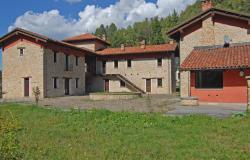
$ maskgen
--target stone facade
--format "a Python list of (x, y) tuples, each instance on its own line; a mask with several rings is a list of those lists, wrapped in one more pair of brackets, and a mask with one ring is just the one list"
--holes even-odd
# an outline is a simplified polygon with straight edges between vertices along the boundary
[[(151, 92), (148, 94), (170, 94), (175, 92), (175, 69), (174, 65), (175, 63), (175, 59), (174, 54), (170, 54), (170, 56), (168, 57), (162, 58), (162, 65), (160, 68), (157, 64), (157, 58), (145, 58), (131, 59), (131, 67), (127, 67), (127, 59), (116, 59), (118, 62), (118, 68), (114, 68), (114, 61), (116, 60), (110, 60), (106, 62), (106, 74), (119, 74), (125, 77), (134, 84), (138, 87), (146, 92), (146, 79), (151, 79)], [(110, 80), (109, 83), (109, 91), (112, 92), (126, 92), (131, 91), (125, 87), (121, 87), (120, 85), (120, 81), (116, 80)], [(162, 87), (158, 87), (157, 80), (158, 79), (162, 79)], [(102, 72), (102, 68), (97, 71)], [(100, 61), (97, 63), (101, 63)]]
[(107, 47), (105, 44), (98, 41), (89, 40), (89, 41), (74, 42), (70, 42), (73, 44), (81, 48), (86, 48), (90, 50), (95, 51), (103, 49)]
[[(64, 82), (65, 78), (69, 78), (70, 82), (69, 95), (85, 95), (85, 60), (84, 56), (78, 58), (78, 65), (77, 67), (75, 61), (75, 56), (71, 55), (69, 57), (69, 63), (72, 67), (72, 71), (65, 71), (65, 54), (61, 52), (57, 53), (57, 61), (58, 62), (54, 63), (54, 53), (51, 49), (46, 49), (42, 46), (27, 40), (18, 40), (9, 47), (5, 48), (3, 52), (3, 92), (6, 93), (3, 98), (8, 99), (24, 98), (24, 79), (29, 78), (29, 97), (33, 97), (32, 88), (37, 87), (40, 89), (42, 98), (47, 97), (57, 97), (65, 95)], [(57, 77), (57, 87), (59, 88), (54, 89), (54, 83), (53, 78)], [(20, 55), (20, 48), (24, 49), (23, 55)], [(78, 88), (76, 88), (76, 78), (78, 78)]]
[[(180, 43), (180, 65), (196, 46), (203, 46), (220, 45), (224, 45), (224, 36), (228, 36), (232, 39), (231, 43), (235, 43), (250, 42), (250, 34), (247, 33), (247, 29), (243, 27), (239, 26), (241, 22), (235, 22), (229, 18), (217, 17), (210, 17), (212, 16), (205, 18), (200, 25), (200, 27), (190, 27), (182, 33), (182, 37)], [(181, 85), (181, 97), (186, 97), (190, 96), (190, 72), (186, 71), (180, 73)]]
[[(32, 87), (39, 87), (41, 91), (41, 95), (43, 98), (45, 93), (44, 86), (44, 74), (43, 69), (44, 51), (42, 47), (38, 45), (24, 40), (22, 41), (19, 40), (10, 47), (4, 49), (2, 55), (3, 67), (2, 84), (4, 93), (3, 98), (8, 99), (12, 99), (24, 97), (24, 78), (29, 78), (29, 93), (32, 98)], [(23, 55), (20, 55), (20, 48), (24, 49)]]
[[(33, 98), (32, 88), (39, 87), (41, 93), (40, 97), (45, 98), (78, 95), (84, 95), (88, 93), (105, 91), (105, 80), (109, 78), (109, 92), (138, 92), (143, 93), (147, 91), (147, 80), (150, 79), (150, 89), (149, 94), (170, 94), (175, 92), (175, 71), (175, 56), (176, 44), (170, 45), (160, 45), (161, 49), (157, 50), (159, 46), (153, 48), (139, 48), (139, 52), (133, 53), (120, 54), (115, 53), (112, 55), (101, 54), (96, 51), (106, 48), (108, 44), (99, 40), (83, 40), (80, 42), (73, 42), (74, 45), (58, 41), (21, 29), (17, 29), (0, 38), (0, 45), (3, 49), (3, 86), (4, 98), (7, 99)], [(131, 60), (131, 67), (127, 67), (128, 60)], [(114, 61), (118, 61), (118, 67), (114, 67)], [(121, 80), (125, 81), (125, 86), (121, 86)], [(104, 62), (106, 62), (105, 72), (104, 73), (103, 66)]]
[[(61, 52), (56, 53), (57, 55), (57, 61), (55, 64), (54, 59), (54, 52), (50, 49), (45, 49), (44, 52), (44, 69), (45, 93), (45, 97), (57, 97), (64, 96), (65, 94), (65, 79), (68, 78), (70, 79), (69, 86), (69, 95), (84, 95), (85, 93), (85, 57), (78, 57), (78, 65), (76, 65), (76, 56), (72, 55), (69, 55), (69, 64), (70, 68), (68, 72), (65, 69), (65, 54)], [(53, 84), (54, 84), (53, 79), (55, 76), (58, 80), (56, 89), (54, 89)], [(78, 88), (76, 88), (76, 79), (78, 79)]]

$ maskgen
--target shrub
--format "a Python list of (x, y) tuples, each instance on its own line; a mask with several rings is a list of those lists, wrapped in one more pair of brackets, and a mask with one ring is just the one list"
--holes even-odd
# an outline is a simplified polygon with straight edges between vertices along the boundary
[(7, 118), (7, 116), (2, 116), (0, 113), (0, 159), (7, 160), (18, 160), (23, 158), (23, 154), (20, 149), (20, 143), (17, 137), (17, 133), (20, 129), (20, 128), (17, 122), (12, 115), (10, 111), (9, 114), (11, 118)]
[(33, 89), (33, 93), (35, 97), (35, 100), (37, 106), (38, 104), (41, 92), (40, 91), (39, 87), (34, 87)]

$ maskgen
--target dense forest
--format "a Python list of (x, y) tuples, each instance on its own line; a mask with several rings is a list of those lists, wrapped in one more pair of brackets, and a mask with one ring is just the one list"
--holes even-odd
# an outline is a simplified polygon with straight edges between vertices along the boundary
[[(164, 18), (160, 18), (156, 17), (150, 19), (146, 19), (142, 22), (138, 22), (126, 28), (119, 28), (114, 24), (107, 26), (102, 25), (96, 29), (95, 34), (100, 37), (105, 34), (107, 36), (107, 40), (111, 43), (111, 47), (118, 47), (122, 44), (126, 44), (126, 46), (138, 45), (142, 40), (146, 40), (147, 44), (160, 44), (168, 42), (169, 38), (167, 37), (166, 32), (177, 25), (182, 23), (187, 20), (193, 17), (201, 12), (201, 1), (197, 0), (195, 4), (188, 6), (184, 11), (180, 13), (174, 12), (170, 15)], [(250, 14), (250, 0), (213, 0), (214, 4), (217, 8), (220, 8), (234, 11), (246, 14)]]

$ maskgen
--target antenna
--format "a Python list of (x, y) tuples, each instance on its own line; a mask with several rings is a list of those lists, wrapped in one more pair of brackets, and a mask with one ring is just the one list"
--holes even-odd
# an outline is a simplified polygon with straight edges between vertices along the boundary
[(224, 38), (224, 47), (229, 47), (230, 43), (232, 40), (230, 37), (231, 36), (225, 35)]
[(224, 43), (228, 44), (233, 40), (227, 35), (225, 35), (224, 38)]

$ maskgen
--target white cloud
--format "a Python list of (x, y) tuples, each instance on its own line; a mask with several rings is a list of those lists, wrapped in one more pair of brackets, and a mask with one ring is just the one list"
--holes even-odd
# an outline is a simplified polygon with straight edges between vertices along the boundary
[[(35, 13), (31, 11), (26, 12), (25, 14), (18, 17), (14, 23), (14, 24), (9, 27), (9, 31), (16, 27), (20, 27), (26, 29), (49, 36), (50, 37), (60, 39), (70, 36), (79, 34), (87, 32), (94, 32), (96, 28), (102, 24), (107, 25), (114, 23), (120, 27), (125, 27), (134, 23), (135, 22), (140, 21), (146, 18), (150, 18), (155, 16), (164, 17), (168, 15), (173, 12), (173, 10), (179, 11), (184, 10), (186, 6), (192, 4), (197, 0), (159, 0), (155, 3), (149, 2), (144, 1), (146, 0), (121, 0), (116, 3), (105, 8), (101, 8), (93, 5), (87, 5), (83, 11), (79, 12), (77, 19), (72, 19), (62, 16), (58, 10), (46, 11), (42, 13)], [(78, 0), (67, 0), (70, 1), (80, 1)]]
[(83, 0), (65, 0), (66, 2), (73, 3), (78, 3), (82, 1)]

